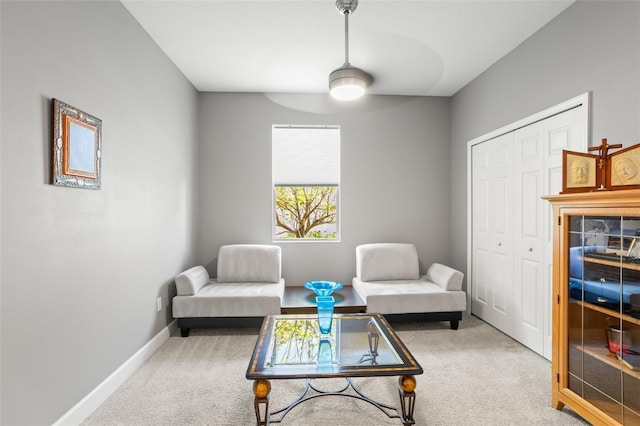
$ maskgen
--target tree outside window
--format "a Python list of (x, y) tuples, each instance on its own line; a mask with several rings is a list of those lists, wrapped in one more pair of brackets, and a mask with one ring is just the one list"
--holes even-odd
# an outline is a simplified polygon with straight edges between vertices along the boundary
[(293, 239), (297, 238), (310, 239), (337, 238), (337, 186), (275, 186), (275, 203), (276, 239)]

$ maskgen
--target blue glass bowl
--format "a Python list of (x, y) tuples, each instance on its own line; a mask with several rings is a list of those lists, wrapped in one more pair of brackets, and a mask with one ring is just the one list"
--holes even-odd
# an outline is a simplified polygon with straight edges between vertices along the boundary
[(317, 296), (329, 296), (336, 290), (343, 288), (342, 284), (338, 282), (324, 281), (312, 281), (304, 284), (304, 287), (308, 289), (313, 290)]

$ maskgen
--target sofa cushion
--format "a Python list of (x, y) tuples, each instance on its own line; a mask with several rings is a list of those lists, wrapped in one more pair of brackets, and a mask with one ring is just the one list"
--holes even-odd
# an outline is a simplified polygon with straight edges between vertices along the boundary
[(217, 282), (222, 283), (242, 282), (265, 283), (278, 283), (281, 278), (281, 247), (272, 245), (242, 244), (226, 245), (220, 247), (218, 255), (217, 274)]
[(285, 288), (284, 279), (280, 279), (278, 283), (218, 283), (214, 280), (205, 286), (194, 296), (177, 296), (173, 298), (172, 310), (174, 318), (223, 317), (259, 317), (274, 314), (279, 314)]
[(462, 282), (464, 277), (463, 273), (445, 265), (437, 263), (433, 263), (427, 272), (426, 279), (438, 285), (447, 291), (457, 291), (462, 290)]
[(352, 283), (354, 289), (358, 295), (366, 304), (368, 312), (378, 312), (384, 314), (393, 314), (466, 311), (466, 294), (462, 291), (446, 291), (439, 285), (427, 280), (426, 276), (419, 280), (378, 281), (374, 282), (364, 282), (355, 277)]
[(175, 276), (175, 280), (177, 292), (178, 295), (194, 295), (205, 285), (210, 282), (210, 277), (207, 270), (202, 266), (195, 266)]
[(375, 243), (373, 244), (366, 244), (356, 247), (356, 276), (363, 281), (419, 280), (419, 262), (416, 248), (413, 244), (395, 243)]

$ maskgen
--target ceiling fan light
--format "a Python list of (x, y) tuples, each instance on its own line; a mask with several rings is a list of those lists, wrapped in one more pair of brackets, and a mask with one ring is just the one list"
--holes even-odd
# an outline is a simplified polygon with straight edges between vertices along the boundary
[(333, 71), (329, 76), (329, 88), (331, 96), (336, 99), (342, 101), (346, 101), (355, 100), (365, 94), (367, 86), (371, 83), (372, 79), (370, 75), (364, 71), (358, 68), (346, 65)]
[(366, 91), (364, 87), (360, 84), (357, 84), (361, 81), (354, 82), (348, 82), (344, 80), (337, 81), (335, 85), (330, 88), (330, 93), (333, 98), (342, 101), (349, 101), (357, 99), (363, 96)]

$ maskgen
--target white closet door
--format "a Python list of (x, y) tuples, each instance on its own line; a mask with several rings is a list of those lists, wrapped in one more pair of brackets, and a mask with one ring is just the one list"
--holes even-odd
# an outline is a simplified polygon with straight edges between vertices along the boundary
[(513, 134), (509, 133), (473, 147), (472, 160), (473, 188), (473, 234), (472, 253), (473, 259), (472, 286), (472, 312), (507, 334), (511, 334), (513, 324), (511, 319), (513, 315), (511, 302), (513, 295)]
[(551, 355), (552, 215), (550, 205), (540, 198), (544, 195), (560, 193), (562, 183), (562, 149), (587, 152), (586, 132), (588, 127), (585, 104), (518, 129), (501, 136), (471, 146), (471, 228), (471, 312), (548, 359)]
[[(573, 109), (548, 118), (543, 123), (544, 127), (543, 132), (545, 151), (546, 149), (544, 173), (544, 194), (559, 194), (562, 189), (562, 150), (568, 150), (582, 152), (587, 152), (587, 134), (588, 124), (585, 104)], [(551, 359), (551, 304), (555, 302), (552, 299), (552, 265), (553, 243), (553, 217), (550, 203), (543, 202), (544, 216), (543, 244), (544, 260), (544, 291), (543, 298), (545, 302), (543, 316), (544, 320), (543, 349), (541, 353), (546, 359)]]
[(539, 122), (514, 131), (514, 264), (514, 318), (514, 332), (512, 337), (538, 353), (543, 353), (544, 318), (544, 289), (543, 220), (543, 202), (540, 197), (545, 194), (543, 189), (544, 161), (545, 156), (543, 122)]

